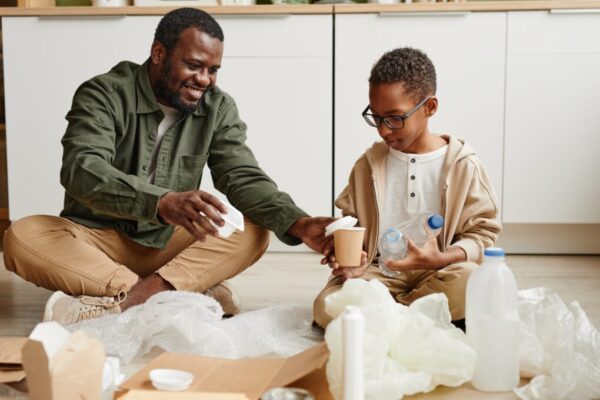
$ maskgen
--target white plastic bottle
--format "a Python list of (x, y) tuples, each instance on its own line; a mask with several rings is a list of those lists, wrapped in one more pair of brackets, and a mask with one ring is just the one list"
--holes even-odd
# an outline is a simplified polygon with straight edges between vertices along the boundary
[(471, 383), (480, 391), (511, 391), (519, 384), (519, 333), (518, 294), (517, 286), (514, 276), (504, 261), (504, 250), (500, 248), (487, 248), (485, 252), (485, 256), (482, 265), (473, 271), (468, 282), (466, 292), (466, 332), (469, 343), (477, 353), (474, 375)]
[(364, 400), (363, 352), (364, 318), (359, 308), (355, 306), (347, 306), (342, 318), (343, 356), (343, 400)]
[(388, 269), (384, 264), (388, 259), (397, 260), (405, 258), (407, 254), (407, 243), (406, 236), (410, 237), (417, 247), (422, 247), (432, 236), (434, 237), (439, 234), (444, 223), (444, 218), (437, 214), (431, 214), (423, 213), (416, 216), (398, 227), (390, 228), (383, 233), (380, 239), (379, 244), (380, 255), (379, 260), (379, 266), (383, 274), (389, 277), (395, 277), (399, 272)]

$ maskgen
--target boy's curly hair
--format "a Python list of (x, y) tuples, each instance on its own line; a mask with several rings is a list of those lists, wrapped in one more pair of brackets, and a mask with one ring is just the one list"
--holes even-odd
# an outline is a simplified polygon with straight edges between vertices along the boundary
[(434, 65), (425, 53), (419, 50), (408, 47), (404, 47), (395, 49), (384, 54), (376, 63), (371, 70), (369, 81), (370, 84), (392, 83), (401, 82), (408, 93), (415, 96), (418, 102), (427, 96), (436, 94), (436, 74)]

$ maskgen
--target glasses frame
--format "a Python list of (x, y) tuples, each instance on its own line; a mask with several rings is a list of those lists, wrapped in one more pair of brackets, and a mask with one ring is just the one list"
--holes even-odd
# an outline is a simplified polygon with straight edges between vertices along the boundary
[[(370, 105), (367, 106), (361, 115), (368, 125), (374, 127), (379, 128), (382, 122), (390, 129), (395, 130), (403, 129), (405, 124), (405, 120), (411, 116), (414, 113), (429, 100), (433, 96), (427, 96), (412, 109), (404, 114), (402, 115), (391, 115), (383, 117), (368, 112), (370, 109)], [(390, 120), (401, 121), (402, 125), (401, 127), (395, 127), (391, 126)], [(372, 120), (368, 118), (372, 118)]]

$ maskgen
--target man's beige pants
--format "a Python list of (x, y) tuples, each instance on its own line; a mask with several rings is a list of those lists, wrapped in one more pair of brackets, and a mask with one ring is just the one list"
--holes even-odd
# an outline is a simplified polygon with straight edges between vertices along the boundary
[(4, 261), (6, 268), (38, 286), (53, 290), (60, 290), (70, 295), (113, 296), (128, 292), (140, 277), (144, 277), (156, 272), (178, 290), (204, 292), (221, 282), (238, 274), (258, 260), (266, 250), (269, 239), (269, 232), (246, 219), (244, 232), (237, 231), (228, 238), (216, 238), (208, 235), (206, 242), (198, 242), (183, 228), (177, 226), (165, 249), (153, 249), (138, 244), (114, 229), (99, 229), (89, 228), (64, 218), (51, 216), (31, 216), (20, 220), (11, 225), (4, 237)]
[[(436, 271), (424, 270), (418, 270), (403, 272), (397, 277), (390, 278), (382, 274), (376, 264), (371, 264), (360, 278), (366, 280), (377, 279), (384, 284), (397, 302), (408, 305), (417, 299), (433, 293), (444, 293), (448, 299), (451, 316), (453, 321), (463, 319), (465, 314), (465, 299), (466, 285), (470, 274), (478, 265), (473, 262), (460, 262)], [(344, 282), (344, 277), (336, 277), (332, 275), (325, 287), (316, 298), (313, 305), (313, 316), (316, 323), (322, 327), (326, 327), (332, 318), (325, 311), (325, 297), (340, 290)]]

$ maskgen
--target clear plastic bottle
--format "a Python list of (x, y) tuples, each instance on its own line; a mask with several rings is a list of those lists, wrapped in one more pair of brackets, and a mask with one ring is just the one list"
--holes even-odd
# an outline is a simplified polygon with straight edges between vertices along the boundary
[(519, 332), (518, 293), (516, 281), (512, 273), (504, 261), (504, 250), (500, 248), (487, 248), (485, 252), (485, 256), (482, 265), (473, 271), (468, 282), (466, 292), (466, 329), (468, 341), (477, 354), (475, 369), (472, 383), (479, 391), (509, 391), (515, 388), (519, 382)]
[(422, 247), (430, 238), (438, 235), (444, 223), (444, 218), (437, 214), (422, 213), (417, 215), (403, 224), (397, 227), (390, 228), (383, 233), (380, 239), (379, 244), (380, 255), (379, 260), (379, 266), (383, 274), (389, 277), (395, 277), (399, 272), (388, 269), (385, 265), (385, 261), (389, 259), (396, 260), (403, 259), (407, 254), (407, 243), (406, 236), (410, 237), (417, 247)]

